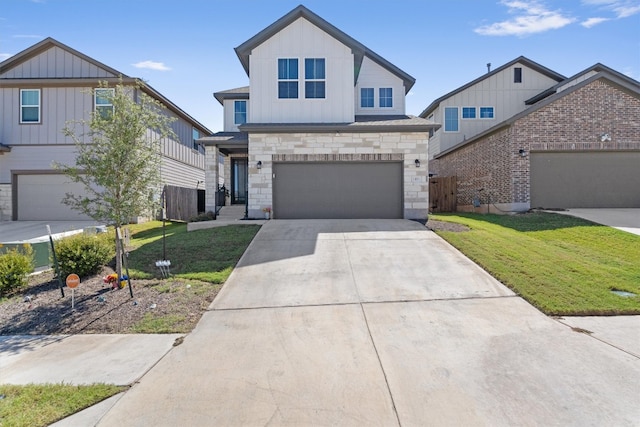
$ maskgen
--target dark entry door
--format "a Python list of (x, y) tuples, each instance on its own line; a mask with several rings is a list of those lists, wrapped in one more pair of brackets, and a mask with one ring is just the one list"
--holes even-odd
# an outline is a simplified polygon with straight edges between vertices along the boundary
[(231, 166), (231, 178), (232, 182), (231, 195), (231, 204), (244, 204), (247, 202), (248, 166), (247, 158), (239, 158), (237, 159), (233, 158)]

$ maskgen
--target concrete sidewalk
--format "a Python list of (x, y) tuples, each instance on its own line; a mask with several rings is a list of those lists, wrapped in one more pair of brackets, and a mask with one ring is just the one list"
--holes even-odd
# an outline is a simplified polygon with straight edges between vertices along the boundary
[(555, 213), (574, 216), (600, 224), (616, 228), (633, 234), (640, 235), (640, 208), (601, 208), (597, 209), (579, 208), (572, 208), (565, 211), (551, 211)]
[(616, 318), (632, 335), (610, 333), (606, 320), (592, 326), (593, 334), (545, 316), (490, 277), (461, 254), (419, 224), (407, 221), (273, 221), (263, 226), (207, 313), (181, 346), (175, 347), (107, 412), (99, 426), (194, 425), (429, 425), (636, 425), (640, 415), (636, 399), (640, 390), (640, 361), (635, 352), (633, 331), (640, 331), (639, 316)]

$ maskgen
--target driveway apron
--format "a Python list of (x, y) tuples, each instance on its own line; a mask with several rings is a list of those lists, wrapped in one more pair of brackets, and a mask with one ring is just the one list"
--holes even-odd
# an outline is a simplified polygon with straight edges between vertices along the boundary
[(100, 426), (325, 425), (637, 425), (640, 415), (636, 400), (640, 385), (640, 362), (634, 355), (578, 332), (541, 314), (421, 224), (402, 220), (272, 220), (263, 226), (214, 302), (191, 334), (127, 392), (101, 420)]

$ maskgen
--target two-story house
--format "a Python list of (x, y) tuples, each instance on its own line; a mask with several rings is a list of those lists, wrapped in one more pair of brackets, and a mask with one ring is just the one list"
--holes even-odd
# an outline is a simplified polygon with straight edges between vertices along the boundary
[[(438, 127), (433, 121), (405, 115), (405, 96), (414, 84), (414, 78), (303, 6), (299, 6), (236, 48), (237, 55), (249, 78), (249, 86), (215, 93), (215, 97), (224, 107), (224, 131), (202, 140), (207, 146), (207, 208), (213, 210), (215, 186), (223, 174), (233, 203), (246, 204), (248, 217), (261, 217), (263, 209), (272, 208), (274, 218), (404, 218), (426, 219), (427, 214), (428, 175), (427, 152), (428, 132)], [(222, 172), (219, 160), (220, 153), (226, 156)]]
[[(74, 164), (76, 156), (74, 142), (62, 132), (67, 122), (88, 119), (90, 111), (113, 107), (106, 104), (105, 98), (91, 93), (102, 80), (114, 85), (122, 79), (123, 84), (133, 84), (136, 80), (51, 38), (48, 38), (0, 63), (0, 217), (5, 220), (61, 220), (88, 219), (60, 202), (67, 192), (83, 194), (83, 186), (70, 182), (68, 178), (53, 167), (53, 163)], [(162, 183), (187, 188), (203, 187), (205, 161), (204, 149), (196, 141), (202, 137), (211, 136), (212, 132), (150, 86), (146, 85), (140, 90), (164, 104), (166, 114), (177, 119), (171, 124), (176, 137), (162, 141)]]
[[(457, 209), (462, 211), (497, 212), (518, 212), (536, 208), (560, 209), (573, 208), (627, 208), (640, 207), (640, 82), (598, 63), (568, 78), (521, 57), (432, 102), (420, 116), (443, 120), (443, 127), (434, 133), (429, 142), (430, 172), (439, 177), (457, 177)], [(432, 198), (430, 208), (437, 210), (440, 201)]]

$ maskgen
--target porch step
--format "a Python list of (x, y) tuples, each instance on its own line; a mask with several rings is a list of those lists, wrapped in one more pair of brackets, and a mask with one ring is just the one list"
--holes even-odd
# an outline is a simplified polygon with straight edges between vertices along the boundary
[(230, 206), (223, 206), (218, 213), (217, 220), (239, 220), (244, 218), (245, 214), (245, 205), (232, 205)]

